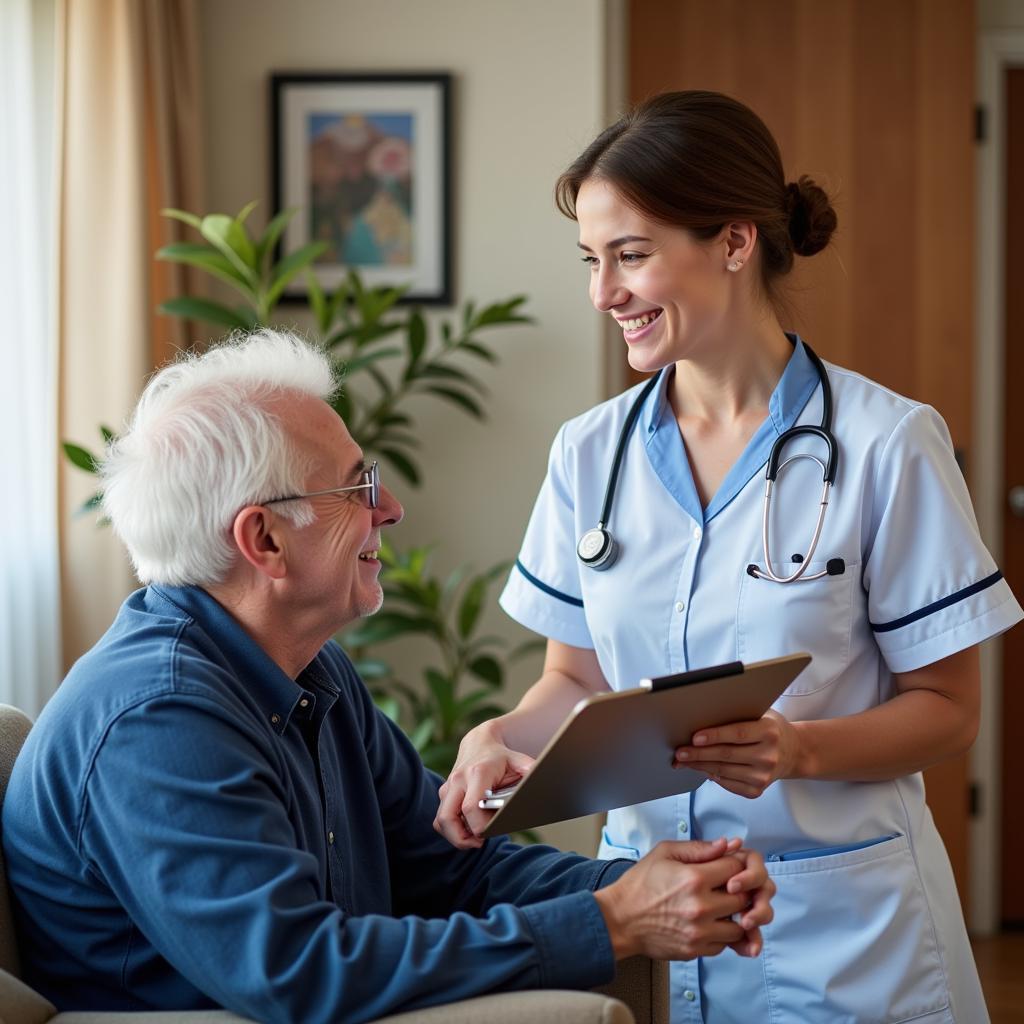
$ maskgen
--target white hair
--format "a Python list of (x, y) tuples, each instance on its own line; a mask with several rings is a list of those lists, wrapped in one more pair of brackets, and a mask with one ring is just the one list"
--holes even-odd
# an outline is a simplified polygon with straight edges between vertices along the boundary
[[(329, 400), (338, 383), (326, 353), (292, 334), (264, 329), (250, 335), (235, 336), (200, 355), (188, 354), (154, 374), (143, 392), (126, 430), (109, 445), (100, 470), (103, 483), (103, 508), (126, 548), (140, 582), (203, 586), (222, 582), (238, 554), (229, 532), (240, 508), (304, 490), (311, 466), (294, 443), (272, 408), (275, 400), (290, 392)], [(308, 502), (296, 500), (276, 507), (299, 528), (315, 520)]]

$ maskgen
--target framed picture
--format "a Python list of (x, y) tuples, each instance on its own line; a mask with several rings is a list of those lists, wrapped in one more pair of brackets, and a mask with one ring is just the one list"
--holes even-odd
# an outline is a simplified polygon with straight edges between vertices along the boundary
[[(324, 240), (329, 247), (313, 266), (323, 288), (332, 292), (352, 268), (369, 284), (408, 284), (405, 302), (451, 305), (450, 154), (450, 74), (366, 74), (282, 73), (272, 75), (272, 162), (274, 209), (300, 208), (280, 240), (284, 256), (311, 241)], [(302, 298), (306, 291), (305, 279), (290, 282), (284, 298)]]

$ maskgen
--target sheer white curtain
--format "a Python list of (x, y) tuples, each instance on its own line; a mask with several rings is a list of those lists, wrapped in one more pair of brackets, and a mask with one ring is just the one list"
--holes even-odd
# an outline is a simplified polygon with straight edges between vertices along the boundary
[(57, 485), (57, 359), (54, 314), (54, 269), (55, 263), (53, 134), (55, 123), (54, 55), (55, 11), (53, 0), (0, 0), (0, 226), (0, 360), (0, 443), (3, 449), (0, 508), (0, 701), (17, 705), (35, 717), (60, 681)]

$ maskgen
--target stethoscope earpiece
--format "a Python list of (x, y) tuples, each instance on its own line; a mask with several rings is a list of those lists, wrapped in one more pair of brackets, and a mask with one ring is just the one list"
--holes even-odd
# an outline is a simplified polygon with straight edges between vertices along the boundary
[(585, 532), (578, 543), (577, 552), (579, 559), (590, 568), (600, 571), (610, 568), (617, 558), (618, 552), (618, 545), (602, 524)]

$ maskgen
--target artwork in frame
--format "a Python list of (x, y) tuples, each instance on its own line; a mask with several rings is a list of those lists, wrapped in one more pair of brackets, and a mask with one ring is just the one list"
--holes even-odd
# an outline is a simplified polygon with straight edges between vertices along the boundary
[[(452, 304), (449, 155), (451, 75), (445, 74), (365, 74), (281, 73), (272, 75), (272, 156), (274, 209), (300, 208), (280, 240), (283, 257), (312, 241), (325, 240), (329, 247), (312, 267), (322, 287), (333, 292), (350, 268), (357, 270), (366, 284), (406, 284), (405, 302), (446, 305)], [(307, 285), (302, 274), (288, 286), (284, 298), (304, 299)]]

